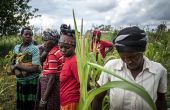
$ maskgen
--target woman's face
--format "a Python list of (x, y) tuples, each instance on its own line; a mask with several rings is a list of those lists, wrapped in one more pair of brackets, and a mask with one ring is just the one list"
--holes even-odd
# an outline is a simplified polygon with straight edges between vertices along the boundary
[(51, 40), (44, 40), (44, 48), (46, 52), (49, 52), (54, 46), (55, 45), (53, 41)]
[(22, 35), (23, 41), (23, 42), (28, 43), (32, 42), (32, 31), (30, 30), (25, 29)]
[(60, 49), (61, 52), (64, 57), (69, 57), (73, 55), (74, 55), (75, 51), (75, 46), (71, 45), (72, 44), (62, 43), (63, 42), (59, 43)]
[(65, 35), (63, 36), (61, 36), (59, 44), (60, 48), (60, 50), (63, 56), (65, 57), (69, 57), (75, 54), (75, 45), (72, 44), (75, 44), (75, 39), (72, 37)]
[(123, 61), (124, 62), (126, 63), (128, 69), (133, 70), (135, 70), (141, 67), (142, 65), (143, 67), (143, 61), (144, 61), (143, 57), (143, 53), (135, 52), (132, 53), (128, 52), (120, 52), (119, 54), (121, 58)]

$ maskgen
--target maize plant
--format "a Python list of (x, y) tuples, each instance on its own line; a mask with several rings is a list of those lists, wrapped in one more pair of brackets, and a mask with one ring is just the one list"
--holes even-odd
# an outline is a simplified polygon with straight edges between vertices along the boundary
[[(86, 39), (85, 41), (85, 37), (79, 37), (77, 29), (77, 26), (74, 11), (73, 12), (73, 16), (75, 28), (76, 38), (76, 55), (78, 68), (78, 72), (80, 83), (80, 99), (79, 103), (78, 110), (90, 110), (91, 108), (90, 106), (92, 101), (96, 95), (111, 88), (119, 88), (128, 90), (134, 92), (143, 98), (150, 106), (153, 110), (156, 110), (156, 107), (153, 101), (150, 96), (145, 90), (143, 87), (137, 84), (135, 84), (124, 79), (118, 75), (115, 74), (114, 71), (108, 70), (94, 62), (93, 63), (94, 59), (93, 60), (94, 56), (93, 57), (91, 56), (95, 54), (91, 54), (89, 53), (91, 52), (87, 51), (89, 47), (89, 41), (88, 43)], [(95, 88), (90, 91), (87, 91), (88, 76), (89, 76), (91, 68), (95, 68), (106, 72), (122, 80), (120, 81), (116, 81), (110, 82), (98, 88)]]

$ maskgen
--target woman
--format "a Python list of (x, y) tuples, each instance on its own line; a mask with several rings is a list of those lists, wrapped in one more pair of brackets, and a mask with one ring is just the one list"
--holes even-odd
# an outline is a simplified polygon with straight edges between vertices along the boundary
[(60, 29), (60, 35), (64, 35), (68, 33), (66, 32), (71, 29), (71, 28), (70, 24), (69, 26), (66, 24), (61, 24)]
[(19, 110), (33, 110), (34, 108), (36, 96), (38, 79), (39, 75), (39, 64), (40, 66), (39, 57), (39, 51), (37, 47), (32, 43), (32, 36), (33, 34), (31, 29), (27, 27), (21, 30), (22, 43), (18, 45), (15, 46), (14, 50), (15, 58), (12, 60), (15, 61), (11, 66), (11, 69), (16, 76), (17, 84), (17, 104), (16, 109)]
[(102, 58), (103, 60), (106, 56), (108, 52), (109, 53), (113, 48), (113, 44), (110, 42), (103, 40), (101, 40), (101, 32), (99, 30), (95, 30), (94, 32), (93, 30), (93, 34), (91, 44), (91, 51), (96, 53), (96, 61), (98, 61), (98, 57), (100, 53)]
[(61, 37), (59, 41), (60, 49), (62, 54), (65, 58), (65, 62), (62, 69), (60, 76), (60, 96), (61, 110), (76, 110), (79, 101), (80, 95), (80, 85), (78, 75), (77, 65), (75, 51), (75, 47), (76, 43), (75, 38), (75, 32), (72, 30), (68, 30), (65, 35), (61, 35)]
[(60, 108), (60, 104), (59, 83), (59, 77), (62, 66), (63, 61), (62, 56), (62, 55), (59, 49), (58, 44), (59, 35), (55, 35), (57, 34), (49, 30), (49, 32), (44, 32), (43, 38), (44, 42), (44, 44), (45, 52), (48, 53), (45, 61), (43, 64), (43, 69), (41, 74), (39, 87), (38, 96), (39, 96), (38, 101), (36, 108), (36, 109), (41, 110), (59, 110)]

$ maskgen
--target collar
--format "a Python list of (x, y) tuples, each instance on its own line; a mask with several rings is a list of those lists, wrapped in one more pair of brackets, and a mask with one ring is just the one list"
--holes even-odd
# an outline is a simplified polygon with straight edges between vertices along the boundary
[(69, 57), (64, 57), (65, 60), (69, 60), (77, 56), (76, 55), (75, 53), (74, 55), (73, 55)]
[[(32, 41), (25, 49), (25, 50), (29, 48), (29, 47), (33, 45)], [(19, 52), (23, 44), (22, 42), (20, 45), (19, 43)]]
[[(144, 60), (143, 71), (146, 70), (148, 70), (150, 73), (157, 74), (157, 72), (153, 64), (152, 65), (152, 61), (151, 61), (146, 57), (144, 55)], [(113, 68), (116, 70), (123, 70), (123, 68), (127, 68), (125, 63), (120, 59), (121, 60), (117, 60), (119, 61), (115, 64)]]
[(150, 73), (157, 74), (157, 72), (152, 62), (153, 61), (151, 61), (146, 57), (144, 55), (144, 66), (143, 71), (147, 69)]

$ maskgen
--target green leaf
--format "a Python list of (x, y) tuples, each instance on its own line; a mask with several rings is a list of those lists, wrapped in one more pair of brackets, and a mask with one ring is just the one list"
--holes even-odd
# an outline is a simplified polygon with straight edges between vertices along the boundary
[(135, 87), (140, 85), (135, 84), (137, 85), (136, 86), (132, 85), (128, 83), (125, 81), (114, 81), (110, 82), (100, 87), (89, 92), (86, 103), (85, 104), (86, 106), (83, 106), (85, 107), (81, 110), (86, 110), (86, 108), (87, 105), (88, 107), (96, 95), (107, 90), (111, 88), (118, 88), (128, 90), (133, 92), (137, 94), (143, 98), (150, 106), (153, 110), (156, 110), (156, 107), (153, 101), (150, 96), (143, 88), (143, 90), (139, 89), (141, 88)]
[[(113, 72), (113, 71), (105, 69), (105, 68), (97, 64), (89, 62), (91, 61), (94, 62), (94, 55), (92, 55), (90, 53), (88, 47), (89, 49), (89, 44), (86, 40), (79, 36), (77, 29), (77, 26), (74, 11), (73, 9), (73, 16), (75, 28), (76, 36), (76, 55), (78, 68), (78, 72), (80, 83), (80, 99), (79, 103), (78, 110), (89, 110), (90, 108), (90, 104), (95, 96), (98, 94), (111, 88), (120, 88), (128, 90), (136, 93), (140, 96), (150, 105), (153, 110), (156, 110), (156, 107), (153, 101), (150, 96), (145, 90), (143, 87), (137, 84), (135, 84), (121, 77)], [(100, 70), (101, 71), (105, 71), (105, 72), (114, 76), (122, 80), (123, 81), (118, 81), (110, 82), (104, 85), (99, 88), (95, 88), (89, 92), (87, 92), (87, 87), (88, 75), (92, 73), (90, 71), (92, 67)], [(103, 64), (102, 62), (99, 63)]]
[[(145, 89), (141, 86), (135, 83), (133, 83), (129, 81), (114, 73), (115, 72), (107, 69), (106, 69), (103, 67), (97, 64), (91, 63), (88, 62), (88, 64), (92, 66), (102, 70), (103, 71), (116, 77), (120, 79), (126, 83), (127, 84), (129, 85), (126, 87), (125, 88), (122, 84), (120, 87), (118, 86), (116, 86), (117, 88), (122, 88), (128, 90), (129, 90), (136, 93), (144, 99), (150, 106), (153, 110), (156, 110), (156, 107), (153, 101), (150, 96)], [(109, 89), (108, 87), (107, 89), (105, 88), (106, 87), (102, 88), (102, 90), (106, 90)], [(102, 92), (101, 90), (99, 93)], [(88, 100), (91, 101), (91, 99)], [(109, 86), (110, 87), (111, 89), (111, 86)]]

